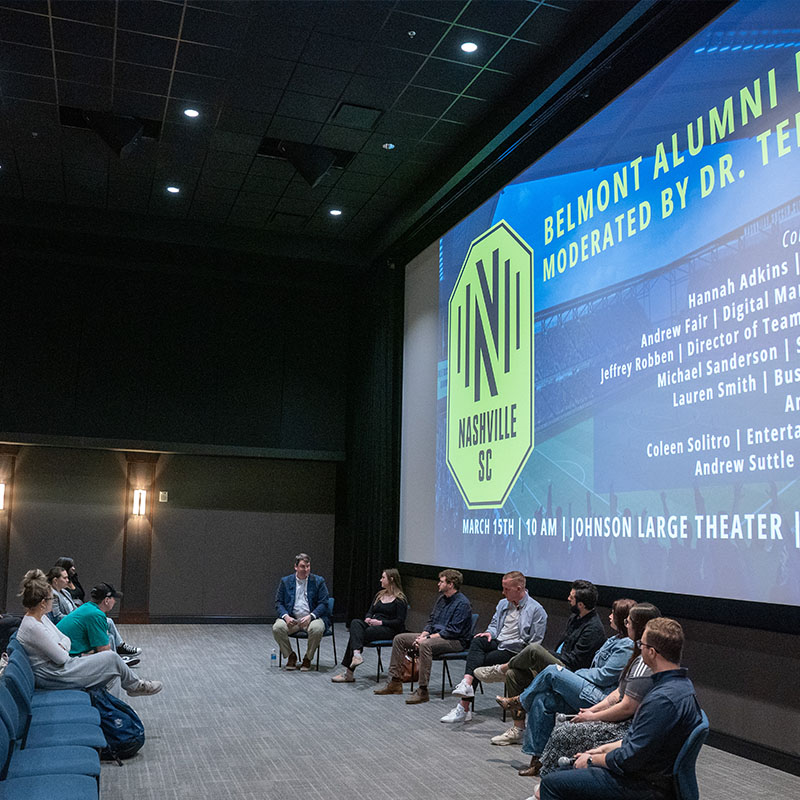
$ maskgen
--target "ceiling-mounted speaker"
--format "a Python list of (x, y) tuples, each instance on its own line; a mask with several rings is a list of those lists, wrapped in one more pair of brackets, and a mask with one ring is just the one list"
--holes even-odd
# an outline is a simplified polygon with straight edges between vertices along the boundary
[(281, 148), (289, 161), (297, 170), (312, 188), (316, 186), (329, 170), (336, 160), (336, 153), (323, 147), (294, 142), (284, 142)]
[(107, 113), (95, 111), (83, 111), (84, 117), (87, 123), (110, 148), (121, 158), (126, 157), (135, 147), (144, 130), (144, 123), (136, 117), (119, 116)]

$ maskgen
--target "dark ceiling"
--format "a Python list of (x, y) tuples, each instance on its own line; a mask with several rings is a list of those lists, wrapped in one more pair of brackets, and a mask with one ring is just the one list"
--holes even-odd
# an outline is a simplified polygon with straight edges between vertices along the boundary
[[(201, 242), (213, 247), (289, 254), (364, 266), (377, 257), (412, 255), (468, 211), (719, 11), (726, 3), (634, 0), (216, 0), (0, 0), (0, 206), (7, 224), (115, 233), (152, 239)], [(98, 126), (126, 138), (127, 123), (110, 115), (143, 119), (143, 132), (120, 158), (96, 133)], [(297, 163), (325, 173), (328, 152), (338, 159), (313, 188), (296, 168)], [(511, 143), (524, 141), (513, 158), (499, 158)], [(466, 40), (479, 45), (473, 54), (459, 49)], [(194, 120), (183, 115), (186, 107), (201, 112)], [(564, 96), (581, 100), (567, 109)], [(87, 122), (93, 112), (107, 116)]]

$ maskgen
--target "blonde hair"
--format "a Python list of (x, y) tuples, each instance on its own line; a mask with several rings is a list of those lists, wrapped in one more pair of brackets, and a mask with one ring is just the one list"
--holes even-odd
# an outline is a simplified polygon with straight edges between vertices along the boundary
[(43, 601), (52, 598), (53, 590), (44, 573), (39, 569), (34, 569), (27, 572), (22, 579), (18, 596), (21, 597), (23, 606), (28, 609), (34, 608)]

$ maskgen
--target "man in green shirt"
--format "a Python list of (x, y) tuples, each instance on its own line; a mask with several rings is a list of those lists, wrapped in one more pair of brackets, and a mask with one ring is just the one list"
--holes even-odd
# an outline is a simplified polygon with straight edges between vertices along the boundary
[(62, 618), (57, 624), (58, 629), (71, 640), (70, 656), (75, 656), (111, 650), (107, 621), (107, 614), (113, 609), (117, 598), (123, 595), (108, 583), (100, 583), (91, 590), (91, 601), (83, 604)]

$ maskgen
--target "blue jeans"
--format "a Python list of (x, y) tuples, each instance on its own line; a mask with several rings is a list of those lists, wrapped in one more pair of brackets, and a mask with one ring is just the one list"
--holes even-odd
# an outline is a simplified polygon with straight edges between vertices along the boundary
[(540, 786), (540, 800), (659, 800), (668, 796), (666, 792), (654, 787), (645, 780), (614, 774), (603, 768), (597, 767), (590, 767), (583, 769), (556, 770), (543, 777)]
[(555, 713), (575, 713), (582, 707), (587, 707), (600, 701), (607, 693), (569, 670), (552, 665), (541, 671), (520, 697), (520, 701), (527, 714), (525, 731), (522, 748), (522, 753), (538, 756), (542, 754), (555, 724)]

